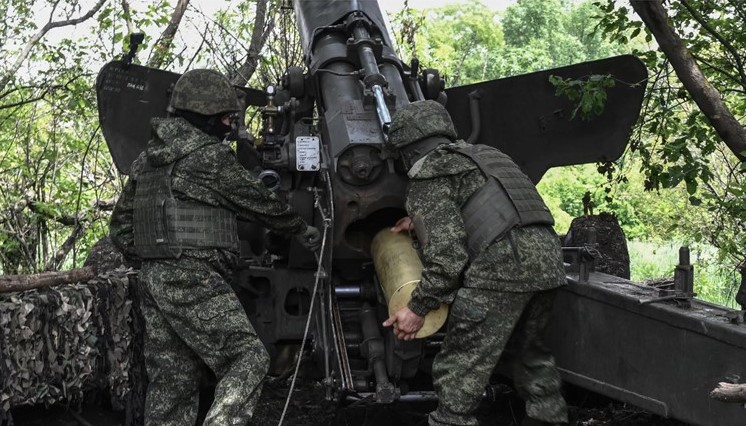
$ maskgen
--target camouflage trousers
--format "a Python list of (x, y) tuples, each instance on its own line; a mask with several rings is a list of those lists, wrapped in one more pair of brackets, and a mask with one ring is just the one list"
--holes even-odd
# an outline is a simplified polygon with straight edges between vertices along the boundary
[(447, 333), (442, 350), (435, 358), (433, 366), (434, 387), (439, 398), (438, 408), (429, 414), (429, 424), (434, 426), (451, 425), (478, 425), (475, 413), (494, 368), (503, 354), (510, 365), (516, 390), (526, 403), (526, 412), (529, 417), (546, 422), (567, 422), (567, 406), (560, 393), (561, 381), (552, 356), (544, 344), (542, 337), (547, 326), (556, 290), (522, 293), (511, 293), (461, 287), (451, 307)]
[(143, 286), (142, 309), (146, 324), (145, 357), (149, 382), (146, 395), (145, 426), (190, 426), (196, 424), (199, 398), (199, 387), (205, 363), (215, 374), (218, 380), (213, 401), (203, 425), (248, 425), (261, 391), (261, 386), (268, 368), (268, 355), (229, 284), (206, 262), (197, 259), (183, 258), (175, 261), (145, 261), (139, 276)]

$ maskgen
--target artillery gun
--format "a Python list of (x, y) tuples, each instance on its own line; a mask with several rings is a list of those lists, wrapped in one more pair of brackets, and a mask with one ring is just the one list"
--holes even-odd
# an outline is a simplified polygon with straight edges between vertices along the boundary
[[(294, 6), (305, 59), (305, 68), (289, 67), (279, 83), (261, 90), (236, 88), (246, 105), (260, 108), (264, 125), (256, 141), (239, 130), (238, 159), (310, 222), (324, 230), (325, 243), (318, 257), (302, 249), (295, 241), (283, 239), (247, 222), (240, 225), (241, 259), (233, 284), (248, 315), (273, 358), (286, 346), (307, 342), (331, 398), (370, 397), (380, 403), (428, 397), (428, 367), (443, 341), (442, 331), (414, 341), (400, 341), (379, 324), (388, 316), (388, 304), (376, 270), (384, 260), (374, 259), (370, 246), (375, 235), (404, 215), (405, 170), (393, 153), (386, 149), (386, 131), (392, 115), (401, 105), (430, 98), (446, 104), (461, 138), (470, 142), (495, 146), (511, 156), (536, 183), (550, 167), (615, 160), (624, 152), (631, 128), (639, 114), (647, 76), (645, 66), (634, 56), (622, 56), (540, 72), (446, 89), (436, 69), (421, 69), (416, 60), (406, 65), (394, 51), (385, 18), (375, 1), (295, 1)], [(593, 272), (587, 248), (566, 248), (569, 283), (556, 302), (550, 341), (565, 381), (641, 407), (662, 416), (705, 425), (742, 424), (743, 408), (708, 400), (708, 391), (725, 378), (746, 377), (746, 327), (737, 312), (692, 299), (691, 273), (686, 253), (682, 253), (676, 287), (661, 295), (657, 290), (617, 277)], [(165, 115), (171, 88), (180, 75), (114, 60), (101, 70), (97, 83), (100, 123), (117, 168), (125, 174), (149, 138), (149, 118)], [(572, 119), (573, 102), (556, 96), (549, 75), (580, 79), (595, 74), (608, 75), (622, 83), (608, 89), (604, 112), (590, 121)]]

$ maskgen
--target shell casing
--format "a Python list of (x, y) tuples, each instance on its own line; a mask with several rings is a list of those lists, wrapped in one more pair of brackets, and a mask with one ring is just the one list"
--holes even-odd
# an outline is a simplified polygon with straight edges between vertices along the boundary
[[(407, 305), (411, 298), (411, 293), (420, 282), (423, 266), (409, 236), (403, 233), (393, 233), (387, 228), (378, 232), (372, 241), (371, 250), (374, 266), (388, 306), (389, 316)], [(448, 311), (448, 305), (442, 304), (439, 308), (431, 311), (425, 316), (425, 321), (423, 326), (416, 335), (416, 338), (423, 338), (433, 334), (441, 328), (447, 319)]]

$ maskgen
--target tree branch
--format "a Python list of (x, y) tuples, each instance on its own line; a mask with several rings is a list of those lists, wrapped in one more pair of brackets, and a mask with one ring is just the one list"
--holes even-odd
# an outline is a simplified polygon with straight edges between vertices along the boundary
[(54, 256), (48, 260), (44, 267), (44, 271), (50, 271), (57, 270), (60, 265), (83, 233), (84, 227), (82, 223), (78, 223), (67, 238), (56, 252)]
[(113, 199), (109, 200), (105, 200), (97, 199), (93, 204), (93, 206), (96, 210), (101, 211), (113, 211), (116, 202)]
[[(15, 213), (16, 215), (26, 207), (32, 212), (39, 215), (55, 221), (65, 226), (78, 226), (85, 217), (91, 210), (85, 209), (79, 212), (78, 215), (74, 215), (61, 213), (55, 214), (46, 210), (40, 206), (39, 202), (35, 200), (21, 200), (13, 209), (11, 213)], [(98, 211), (112, 211), (115, 204), (112, 200), (97, 200), (92, 204), (91, 208)], [(8, 219), (0, 215), (0, 223), (4, 222)]]
[(194, 54), (190, 60), (187, 64), (186, 69), (191, 69), (191, 65), (195, 60), (202, 50), (203, 46), (205, 45), (206, 41), (207, 34), (209, 30), (209, 25), (205, 23), (205, 28), (202, 34), (201, 40), (200, 44), (195, 51)]
[(77, 226), (80, 221), (78, 217), (61, 213), (59, 214), (54, 214), (42, 208), (38, 202), (30, 199), (27, 205), (30, 211), (39, 215), (55, 221), (65, 226)]
[(258, 63), (260, 53), (265, 44), (266, 40), (274, 21), (272, 19), (268, 20), (267, 8), (268, 4), (268, 0), (257, 0), (256, 5), (256, 11), (254, 25), (251, 38), (245, 61), (235, 72), (231, 79), (232, 84), (239, 86), (245, 86), (248, 82), (256, 70)]
[[(63, 84), (48, 85), (42, 84), (43, 89), (41, 93), (31, 98), (25, 99), (9, 104), (0, 104), (0, 110), (12, 108), (35, 102), (44, 99), (48, 95), (53, 92), (60, 89), (67, 89), (71, 83), (82, 77), (87, 77), (91, 75), (87, 73), (83, 73), (75, 76)], [(23, 86), (21, 87), (12, 89), (7, 92), (7, 94), (25, 89), (39, 89), (39, 87), (29, 86)], [(4, 98), (6, 95), (5, 93), (0, 96), (0, 100)]]
[(128, 30), (128, 34), (133, 34), (135, 31), (131, 16), (130, 6), (127, 0), (121, 0), (122, 10), (123, 10), (123, 14), (127, 27)]
[(712, 71), (717, 72), (723, 75), (726, 79), (731, 80), (734, 84), (743, 86), (742, 81), (736, 76), (721, 67), (719, 67), (714, 64), (701, 55), (699, 55), (692, 53), (693, 56), (696, 61), (702, 64), (707, 68), (711, 69)]
[(654, 36), (660, 47), (671, 63), (677, 75), (695, 102), (723, 141), (741, 161), (745, 161), (746, 157), (741, 153), (746, 152), (746, 131), (734, 117), (720, 97), (718, 92), (708, 81), (681, 39), (673, 30), (670, 24), (661, 0), (631, 0), (631, 5)]
[(96, 276), (93, 268), (91, 266), (62, 272), (46, 272), (30, 275), (10, 275), (0, 276), (0, 292), (5, 292), (22, 291), (31, 289), (91, 280)]
[(743, 6), (741, 3), (742, 0), (727, 0), (728, 2), (732, 7), (736, 14), (740, 17), (743, 22), (742, 23), (746, 24), (746, 13), (744, 13)]
[(67, 26), (76, 25), (92, 17), (103, 5), (108, 0), (98, 0), (98, 2), (85, 14), (78, 18), (58, 21), (52, 21), (53, 18), (50, 14), (50, 20), (30, 39), (16, 59), (14, 63), (9, 69), (5, 71), (5, 75), (2, 80), (5, 84), (10, 76), (15, 74), (29, 55), (34, 46), (52, 29)]
[(147, 65), (154, 68), (161, 68), (172, 45), (175, 35), (178, 30), (180, 23), (187, 8), (190, 0), (178, 0), (170, 19), (169, 23), (154, 45), (149, 59)]
[(740, 77), (740, 83), (746, 90), (746, 74), (744, 71), (744, 67), (739, 53), (737, 49), (705, 21), (704, 17), (685, 0), (681, 0), (681, 4), (686, 8), (694, 19), (709, 33), (722, 44), (725, 49), (730, 53), (736, 63), (736, 67)]

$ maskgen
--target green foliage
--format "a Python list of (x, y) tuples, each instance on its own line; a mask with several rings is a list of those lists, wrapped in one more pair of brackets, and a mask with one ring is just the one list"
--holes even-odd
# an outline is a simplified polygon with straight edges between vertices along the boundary
[[(115, 169), (99, 128), (94, 87), (97, 71), (106, 62), (120, 57), (127, 48), (129, 28), (147, 30), (148, 36), (134, 62), (150, 57), (155, 40), (169, 20), (175, 2), (160, 1), (144, 4), (134, 3), (127, 14), (118, 2), (108, 2), (88, 20), (75, 27), (55, 28), (36, 42), (33, 37), (48, 20), (61, 21), (82, 16), (94, 5), (95, 1), (0, 0), (0, 55), (6, 59), (0, 68), (0, 273), (24, 273), (80, 266), (91, 246), (108, 232), (108, 214), (121, 187), (122, 179)], [(227, 12), (201, 20), (206, 23), (196, 31), (204, 35), (206, 42), (199, 46), (177, 36), (172, 49), (163, 53), (165, 67), (182, 72), (186, 67), (213, 66), (223, 69), (235, 69), (243, 59), (238, 52), (243, 43), (226, 32), (219, 34), (222, 43), (209, 42), (218, 39), (218, 30), (232, 30), (246, 39), (252, 27), (255, 2), (236, 2), (226, 5)], [(221, 56), (220, 51), (227, 45), (236, 46), (234, 56)], [(199, 12), (190, 7), (183, 22), (199, 16)], [(195, 28), (193, 23), (183, 24), (180, 33)], [(18, 69), (12, 68), (20, 57)]]
[[(734, 297), (734, 293), (740, 280), (740, 275), (733, 267), (729, 267), (722, 264), (717, 254), (718, 250), (712, 246), (699, 244), (690, 245), (692, 263), (694, 267), (694, 289), (698, 299), (704, 300), (732, 308), (737, 308)], [(631, 277), (633, 281), (644, 282), (655, 281), (665, 279), (673, 279), (674, 269), (678, 261), (678, 252), (680, 247), (687, 244), (667, 243), (663, 244), (657, 243), (634, 241), (630, 241), (628, 245), (631, 267)]]
[(502, 22), (504, 30), (506, 44), (513, 46), (525, 46), (536, 40), (543, 40), (550, 41), (556, 35), (555, 31), (562, 27), (568, 2), (560, 0), (528, 1), (523, 0), (508, 8)]
[[(506, 9), (502, 23), (507, 50), (500, 58), (505, 61), (502, 76), (512, 75), (568, 65), (575, 63), (604, 58), (626, 52), (630, 49), (625, 44), (606, 41), (595, 30), (598, 11), (594, 5), (588, 2), (578, 3), (565, 0), (520, 0)], [(524, 69), (516, 69), (510, 65), (512, 55), (524, 56)], [(533, 62), (526, 61), (525, 55), (530, 52)]]
[[(550, 206), (557, 205), (566, 216), (575, 217), (584, 215), (582, 199), (587, 190), (591, 192), (592, 198), (598, 209), (603, 209), (603, 205), (598, 205), (598, 196), (595, 192), (595, 188), (602, 186), (605, 181), (603, 177), (594, 171), (591, 165), (580, 165), (553, 169), (547, 172), (537, 186), (542, 196)], [(569, 226), (564, 228), (557, 227), (558, 232), (563, 233), (568, 230)], [(552, 210), (553, 215), (557, 216), (558, 210)]]
[(550, 74), (549, 81), (556, 89), (556, 96), (565, 96), (577, 105), (573, 110), (571, 118), (575, 118), (579, 114), (580, 118), (587, 121), (599, 116), (603, 112), (607, 96), (606, 89), (614, 86), (615, 82), (610, 75), (591, 75), (584, 79), (566, 79)]
[(587, 3), (578, 4), (564, 0), (520, 0), (501, 15), (490, 11), (482, 2), (472, 0), (466, 2), (423, 11), (406, 8), (394, 18), (394, 32), (398, 37), (401, 58), (406, 59), (412, 56), (418, 57), (425, 66), (439, 69), (446, 78), (449, 87), (520, 74), (606, 57), (628, 51), (627, 45), (605, 41), (593, 30), (598, 10), (594, 5)]
[[(106, 214), (93, 207), (96, 202), (113, 198), (116, 188), (112, 186), (114, 174), (108, 152), (96, 125), (97, 117), (91, 107), (95, 102), (91, 99), (90, 78), (80, 77), (47, 101), (25, 104), (13, 109), (16, 119), (14, 127), (3, 125), (0, 137), (2, 179), (0, 183), (0, 205), (4, 214), (0, 226), (1, 263), (4, 273), (29, 272), (44, 268), (56, 254), (76, 221), (89, 231), (96, 222), (106, 221)], [(85, 251), (104, 233), (88, 233), (70, 250), (72, 264), (77, 264), (85, 258), (76, 253), (81, 250)], [(58, 268), (65, 262), (62, 258), (51, 264)], [(10, 96), (22, 98), (25, 93), (18, 93)]]
[(471, 0), (467, 2), (444, 6), (440, 8), (423, 11), (406, 8), (393, 20), (394, 29), (393, 33), (399, 36), (400, 55), (404, 60), (415, 55), (421, 60), (424, 66), (439, 69), (447, 78), (449, 85), (461, 85), (492, 78), (496, 71), (495, 67), (497, 50), (503, 45), (502, 34), (497, 23), (497, 15), (478, 0)]
[(628, 241), (628, 249), (630, 257), (630, 266), (631, 280), (639, 282), (647, 282), (651, 281), (669, 279), (673, 277), (674, 270), (678, 257), (678, 253), (679, 245), (667, 243), (665, 244), (637, 241)]
[(615, 181), (610, 187), (606, 177), (598, 172), (598, 167), (588, 164), (550, 169), (539, 183), (538, 188), (556, 220), (555, 228), (559, 234), (567, 232), (571, 218), (583, 215), (583, 198), (586, 192), (590, 192), (591, 200), (594, 206), (594, 213), (609, 212), (616, 216), (628, 240), (656, 241), (661, 242), (673, 239), (684, 239), (690, 237), (679, 228), (682, 224), (697, 220), (695, 213), (687, 204), (685, 192), (682, 188), (654, 191), (641, 191), (645, 177), (639, 170), (639, 163), (625, 164), (621, 162), (614, 166), (623, 170), (626, 176), (625, 180)]
[[(628, 155), (634, 162), (639, 162), (645, 177), (644, 188), (650, 191), (684, 188), (691, 207), (692, 220), (678, 223), (677, 232), (690, 237), (693, 241), (709, 243), (718, 249), (718, 259), (732, 266), (746, 258), (746, 202), (743, 195), (746, 182), (742, 163), (724, 147), (708, 120), (700, 111), (678, 79), (666, 58), (655, 48), (638, 48), (634, 52), (643, 59), (650, 70), (650, 79), (641, 117), (634, 131)], [(711, 85), (719, 91), (723, 100), (736, 117), (742, 120), (746, 111), (746, 81), (742, 53), (738, 53), (746, 43), (746, 36), (742, 31), (746, 18), (739, 2), (715, 2), (703, 0), (690, 0), (686, 2), (670, 2), (666, 4), (672, 26), (694, 57)], [(634, 39), (642, 39), (651, 42), (652, 36), (627, 8), (616, 2), (609, 0), (595, 2), (600, 11), (600, 27), (610, 40), (624, 43)]]
[(548, 196), (545, 194), (546, 188), (542, 192), (540, 187), (540, 193), (541, 191), (545, 202), (550, 210), (555, 222), (554, 227), (555, 231), (559, 234), (565, 234), (569, 229), (574, 217), (565, 210), (562, 205), (563, 201), (567, 201), (564, 198), (559, 196), (555, 192), (554, 196)]

